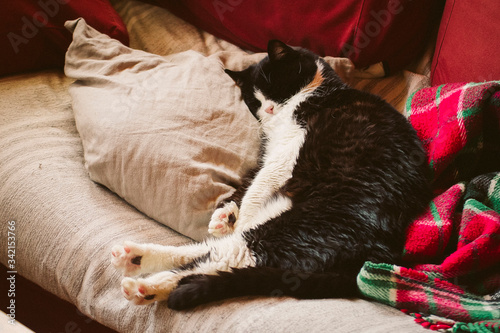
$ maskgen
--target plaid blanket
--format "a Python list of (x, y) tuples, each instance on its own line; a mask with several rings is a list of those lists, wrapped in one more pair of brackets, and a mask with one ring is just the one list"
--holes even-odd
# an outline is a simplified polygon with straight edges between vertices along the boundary
[(431, 171), (435, 197), (425, 212), (409, 226), (404, 253), (405, 267), (366, 262), (358, 277), (358, 286), (363, 295), (403, 310), (414, 316), (417, 322), (431, 329), (458, 332), (500, 332), (500, 82), (487, 82), (483, 83), (450, 84), (419, 90), (407, 100), (406, 115), (416, 130), (428, 154), (427, 162)]

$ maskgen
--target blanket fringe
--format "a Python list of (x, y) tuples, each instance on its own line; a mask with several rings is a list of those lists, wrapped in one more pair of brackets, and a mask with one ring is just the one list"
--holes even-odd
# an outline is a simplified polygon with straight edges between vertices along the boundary
[(434, 331), (456, 333), (500, 333), (500, 321), (487, 321), (471, 323), (458, 322), (445, 318), (432, 315), (427, 316), (420, 313), (413, 313), (406, 309), (401, 309), (400, 311), (413, 317), (415, 322), (425, 328)]

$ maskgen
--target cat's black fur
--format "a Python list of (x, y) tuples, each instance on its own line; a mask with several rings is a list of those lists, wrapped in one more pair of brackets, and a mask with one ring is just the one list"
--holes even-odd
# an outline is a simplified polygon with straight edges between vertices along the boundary
[[(240, 72), (227, 71), (241, 88), (243, 98), (254, 116), (261, 105), (253, 93), (256, 86), (268, 99), (282, 103), (308, 85), (316, 76), (318, 60), (323, 66), (321, 83), (314, 95), (299, 105), (294, 114), (298, 123), (308, 131), (292, 176), (279, 192), (291, 198), (293, 204), (291, 209), (261, 225), (244, 233), (245, 240), (257, 259), (256, 267), (237, 269), (217, 275), (196, 275), (185, 277), (167, 299), (170, 307), (180, 309), (216, 300), (245, 295), (289, 296), (308, 298), (348, 297), (357, 295), (356, 276), (365, 261), (399, 263), (402, 253), (406, 229), (410, 221), (423, 211), (430, 198), (430, 191), (426, 176), (425, 153), (414, 130), (404, 117), (379, 97), (353, 89), (342, 82), (331, 67), (316, 55), (303, 49), (293, 49), (278, 41), (269, 41), (268, 56), (258, 64)], [(240, 189), (232, 199), (239, 205), (244, 189)]]

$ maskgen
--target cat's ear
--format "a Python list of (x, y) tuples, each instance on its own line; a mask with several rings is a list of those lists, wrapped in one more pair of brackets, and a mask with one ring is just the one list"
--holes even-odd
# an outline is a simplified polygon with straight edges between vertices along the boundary
[(234, 71), (227, 69), (225, 69), (225, 73), (227, 73), (235, 82), (239, 87), (242, 87), (244, 83), (248, 78), (249, 74), (249, 69), (246, 69), (242, 71)]
[(286, 56), (286, 55), (294, 52), (294, 50), (290, 47), (284, 43), (278, 40), (270, 40), (268, 43), (267, 50), (269, 58), (272, 61), (279, 60)]

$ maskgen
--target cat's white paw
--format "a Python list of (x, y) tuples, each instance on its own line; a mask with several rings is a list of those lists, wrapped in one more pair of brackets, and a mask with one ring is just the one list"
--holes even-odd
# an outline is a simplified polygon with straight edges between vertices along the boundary
[(136, 305), (145, 305), (157, 301), (155, 291), (142, 281), (127, 277), (122, 280), (121, 285), (121, 289), (124, 297), (132, 303)]
[(111, 262), (114, 267), (118, 270), (122, 272), (124, 276), (132, 276), (137, 275), (142, 273), (141, 264), (145, 251), (142, 245), (133, 242), (127, 241), (120, 245), (116, 245), (112, 247), (111, 255)]
[(228, 234), (232, 233), (234, 229), (234, 225), (238, 217), (239, 211), (238, 207), (234, 201), (232, 201), (227, 203), (222, 207), (215, 210), (211, 218), (208, 229), (209, 233), (217, 237), (221, 237)]
[(121, 291), (125, 298), (135, 305), (144, 305), (152, 303), (156, 301), (166, 300), (171, 292), (177, 285), (179, 278), (174, 272), (162, 272), (145, 279), (141, 278), (137, 279), (126, 277), (121, 281)]

